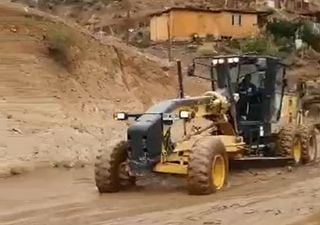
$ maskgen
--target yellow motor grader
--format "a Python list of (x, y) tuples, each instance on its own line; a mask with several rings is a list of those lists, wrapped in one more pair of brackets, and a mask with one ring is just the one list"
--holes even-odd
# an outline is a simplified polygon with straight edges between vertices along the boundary
[[(158, 103), (142, 114), (132, 114), (125, 112), (115, 113), (114, 118), (120, 121), (131, 121), (127, 131), (127, 139), (116, 143), (114, 147), (100, 151), (95, 166), (95, 175), (96, 185), (100, 193), (111, 192), (116, 192), (135, 183), (136, 177), (143, 176), (148, 172), (184, 175), (187, 179), (187, 187), (189, 194), (202, 195), (211, 193), (224, 187), (228, 183), (229, 161), (262, 160), (287, 160), (299, 165), (315, 161), (318, 153), (315, 129), (314, 125), (304, 120), (304, 114), (300, 100), (304, 92), (304, 84), (298, 84), (290, 91), (285, 77), (286, 69), (279, 59), (271, 56), (249, 55), (231, 55), (229, 56), (205, 57), (194, 58), (192, 65), (188, 69), (188, 76), (201, 78), (209, 81), (212, 89), (201, 96), (191, 97), (185, 97), (183, 91), (183, 80), (180, 63), (178, 69), (180, 89), (180, 98), (168, 100)], [(211, 76), (198, 75), (197, 71), (206, 74)]]

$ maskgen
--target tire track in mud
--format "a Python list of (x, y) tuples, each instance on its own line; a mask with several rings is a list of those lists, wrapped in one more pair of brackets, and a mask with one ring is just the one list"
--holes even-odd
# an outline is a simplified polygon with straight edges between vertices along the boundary
[[(107, 195), (98, 195), (94, 185), (92, 168), (87, 168), (67, 171), (63, 170), (46, 170), (4, 180), (0, 180), (0, 225), (16, 225), (20, 224), (37, 225), (55, 225), (62, 224), (66, 225), (99, 224), (113, 225), (132, 224), (214, 224), (220, 220), (221, 224), (237, 223), (240, 217), (259, 225), (258, 221), (251, 218), (266, 218), (279, 213), (279, 218), (286, 218), (294, 208), (287, 213), (281, 207), (282, 202), (294, 202), (296, 197), (297, 204), (305, 201), (306, 205), (317, 206), (312, 200), (320, 202), (318, 198), (320, 194), (320, 178), (310, 179), (316, 176), (315, 168), (299, 169), (291, 173), (285, 172), (285, 169), (260, 170), (253, 173), (248, 171), (244, 172), (234, 173), (231, 180), (232, 186), (210, 196), (188, 196), (184, 186), (184, 180), (176, 178), (161, 178), (160, 181), (150, 179), (143, 181), (143, 185), (126, 192)], [(276, 209), (278, 204), (281, 209), (280, 214)], [(308, 184), (313, 186), (303, 187)], [(313, 210), (307, 210), (309, 214)]]
[[(138, 224), (143, 225), (152, 224), (156, 225), (165, 224), (221, 224), (236, 224), (240, 225), (251, 224), (267, 225), (272, 224), (288, 224), (313, 213), (314, 209), (319, 209), (320, 205), (320, 191), (319, 186), (320, 178), (313, 180), (309, 180), (305, 182), (298, 183), (298, 188), (294, 185), (288, 186), (288, 190), (280, 193), (267, 194), (260, 196), (256, 196), (245, 198), (241, 197), (232, 199), (219, 200), (213, 203), (207, 203), (200, 205), (185, 207), (181, 209), (158, 212), (146, 213), (141, 215), (123, 218), (120, 221), (115, 219), (106, 221), (102, 224), (114, 225), (127, 224)], [(306, 190), (303, 188), (306, 183), (309, 186), (318, 186), (318, 188), (314, 188)]]

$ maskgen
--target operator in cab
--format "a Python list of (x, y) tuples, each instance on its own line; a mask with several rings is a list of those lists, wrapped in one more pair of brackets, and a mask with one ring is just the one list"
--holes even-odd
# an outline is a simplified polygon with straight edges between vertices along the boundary
[(252, 95), (256, 94), (257, 90), (257, 88), (251, 81), (251, 74), (246, 74), (244, 78), (240, 84), (239, 85), (239, 94), (242, 95), (252, 96)]
[(240, 118), (244, 120), (248, 120), (249, 119), (248, 117), (250, 109), (250, 104), (256, 99), (257, 93), (257, 88), (251, 81), (251, 74), (246, 74), (244, 78), (239, 85), (239, 96), (240, 98), (238, 104), (238, 108), (240, 116)]

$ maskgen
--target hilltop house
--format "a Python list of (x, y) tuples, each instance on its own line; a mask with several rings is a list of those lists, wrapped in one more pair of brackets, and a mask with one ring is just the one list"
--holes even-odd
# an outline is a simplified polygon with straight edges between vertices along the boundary
[(196, 34), (201, 37), (212, 36), (217, 39), (224, 38), (248, 38), (257, 35), (259, 31), (259, 18), (270, 13), (265, 11), (226, 9), (208, 9), (186, 8), (171, 8), (151, 15), (150, 26), (150, 36), (151, 40), (156, 42), (165, 41), (169, 39), (178, 41), (190, 39), (192, 35)]

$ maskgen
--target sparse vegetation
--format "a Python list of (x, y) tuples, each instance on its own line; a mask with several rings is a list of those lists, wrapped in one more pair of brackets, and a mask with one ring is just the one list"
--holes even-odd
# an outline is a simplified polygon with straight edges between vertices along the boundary
[(320, 34), (313, 31), (311, 24), (307, 23), (304, 23), (301, 29), (301, 39), (315, 50), (319, 52), (320, 50), (320, 46), (319, 42), (320, 38)]
[(258, 37), (256, 38), (248, 39), (241, 43), (241, 51), (245, 53), (254, 52), (258, 54), (265, 54), (274, 55), (278, 55), (279, 53), (278, 47), (273, 43), (272, 39), (264, 37)]
[(320, 51), (320, 43), (319, 45), (320, 34), (314, 31), (310, 22), (302, 21), (275, 20), (267, 25), (267, 33), (271, 34), (274, 38), (276, 44), (282, 49), (286, 49), (286, 51), (291, 50), (297, 35), (301, 38), (303, 42), (312, 47), (315, 51)]
[(205, 56), (208, 55), (212, 55), (216, 53), (217, 53), (217, 52), (214, 47), (213, 44), (214, 43), (209, 42), (208, 43), (204, 43), (198, 47), (197, 52), (197, 54)]
[(145, 48), (149, 47), (151, 42), (150, 41), (150, 34), (148, 30), (143, 30), (145, 31), (140, 31), (135, 33), (131, 39), (133, 39), (129, 42), (131, 42), (131, 44), (139, 48)]
[(54, 28), (49, 30), (46, 37), (48, 45), (49, 53), (53, 58), (55, 61), (59, 63), (65, 67), (68, 67), (72, 60), (72, 47), (74, 46), (75, 42), (74, 38), (72, 34), (66, 30)]
[(290, 39), (293, 41), (295, 37), (295, 34), (297, 30), (299, 27), (299, 23), (294, 21), (282, 20), (277, 19), (267, 24), (267, 32), (273, 35), (274, 39), (276, 40), (284, 38)]

